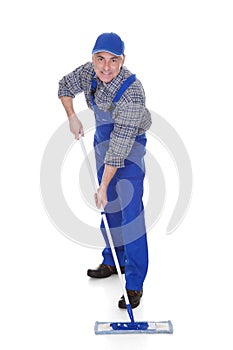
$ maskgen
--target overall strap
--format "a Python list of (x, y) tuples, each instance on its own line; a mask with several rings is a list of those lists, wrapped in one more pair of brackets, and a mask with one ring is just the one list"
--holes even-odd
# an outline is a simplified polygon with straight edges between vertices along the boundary
[(136, 75), (134, 74), (130, 76), (124, 81), (124, 82), (118, 91), (113, 101), (113, 103), (117, 103), (121, 97), (128, 88), (134, 81), (135, 83), (136, 77)]
[(94, 96), (97, 86), (97, 82), (95, 78), (94, 79), (95, 74), (94, 72), (92, 79), (91, 88), (91, 99), (92, 105), (95, 105), (95, 101)]
[[(132, 83), (134, 83), (136, 79), (136, 75), (134, 74), (133, 74), (127, 78), (121, 86), (119, 90), (117, 92), (115, 98), (114, 96), (113, 105), (116, 103), (117, 103), (124, 93)], [(92, 105), (95, 105), (95, 101), (94, 96), (97, 86), (97, 82), (93, 75), (91, 87), (91, 97)]]

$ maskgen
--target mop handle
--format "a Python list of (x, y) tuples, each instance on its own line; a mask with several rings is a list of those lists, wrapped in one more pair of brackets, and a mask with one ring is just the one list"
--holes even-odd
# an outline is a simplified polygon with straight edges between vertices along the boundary
[[(127, 293), (125, 288), (124, 285), (121, 273), (119, 262), (117, 257), (116, 252), (112, 238), (107, 220), (106, 214), (103, 207), (100, 208), (104, 224), (106, 230), (107, 236), (110, 246), (117, 272), (120, 282), (123, 293), (125, 299), (127, 310), (129, 314), (131, 321), (134, 322), (133, 314), (132, 311)], [(84, 144), (83, 139), (81, 135), (79, 135), (79, 138), (84, 157), (86, 161), (93, 188), (95, 193), (97, 193), (98, 184), (97, 183), (94, 175), (92, 169), (88, 156), (85, 145)]]
[(89, 158), (87, 153), (86, 148), (84, 144), (83, 139), (80, 133), (79, 138), (79, 139), (81, 146), (82, 150), (86, 163), (91, 180), (94, 192), (96, 192), (98, 187), (98, 185), (96, 179), (92, 170), (92, 169)]

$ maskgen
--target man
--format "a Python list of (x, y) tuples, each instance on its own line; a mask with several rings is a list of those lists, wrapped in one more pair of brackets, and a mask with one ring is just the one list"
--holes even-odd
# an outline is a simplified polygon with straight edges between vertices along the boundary
[[(88, 107), (94, 111), (96, 123), (96, 129), (94, 139), (97, 175), (98, 175), (99, 187), (95, 196), (95, 201), (97, 208), (104, 207), (122, 273), (125, 273), (126, 289), (132, 308), (139, 306), (143, 290), (143, 284), (148, 270), (148, 250), (142, 198), (143, 194), (143, 182), (145, 174), (144, 159), (146, 140), (145, 133), (151, 125), (151, 116), (145, 105), (145, 95), (141, 83), (124, 65), (125, 58), (124, 49), (124, 43), (116, 33), (103, 33), (97, 39), (92, 52), (92, 61), (81, 66), (60, 80), (58, 95), (64, 107), (69, 119), (70, 129), (78, 140), (80, 135), (84, 136), (83, 127), (74, 110), (73, 99), (77, 94), (84, 92)], [(105, 278), (117, 273), (113, 257), (107, 240), (104, 226), (102, 221), (101, 230), (106, 242), (106, 246), (102, 253), (103, 261), (97, 269), (87, 271), (88, 276), (95, 278)], [(117, 304), (121, 308), (127, 308), (123, 295)]]

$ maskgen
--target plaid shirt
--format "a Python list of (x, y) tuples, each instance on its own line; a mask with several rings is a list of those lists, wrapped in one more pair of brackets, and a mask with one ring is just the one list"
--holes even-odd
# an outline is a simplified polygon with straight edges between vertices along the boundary
[[(151, 127), (151, 114), (145, 106), (145, 94), (141, 82), (137, 79), (125, 92), (117, 103), (112, 115), (114, 122), (114, 128), (111, 134), (109, 148), (105, 157), (105, 163), (118, 168), (124, 167), (124, 161), (127, 157), (133, 145), (136, 136), (142, 134)], [(94, 71), (93, 64), (88, 62), (62, 78), (59, 82), (58, 97), (67, 96), (74, 98), (79, 93), (84, 92), (88, 107), (92, 109), (91, 96), (91, 84)], [(95, 103), (101, 110), (106, 111), (111, 108), (114, 97), (122, 84), (132, 73), (126, 68), (123, 66), (117, 76), (109, 83), (104, 83), (97, 78), (97, 88), (95, 94)]]

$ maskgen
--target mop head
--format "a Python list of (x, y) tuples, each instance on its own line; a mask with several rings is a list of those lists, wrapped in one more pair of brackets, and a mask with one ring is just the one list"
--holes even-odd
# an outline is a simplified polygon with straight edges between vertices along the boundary
[(169, 320), (170, 321), (153, 322), (155, 321), (149, 322), (98, 322), (98, 320), (95, 324), (95, 334), (134, 334), (138, 333), (140, 334), (144, 333), (151, 334), (157, 333), (166, 334), (172, 334), (173, 332), (173, 327), (171, 321)]

